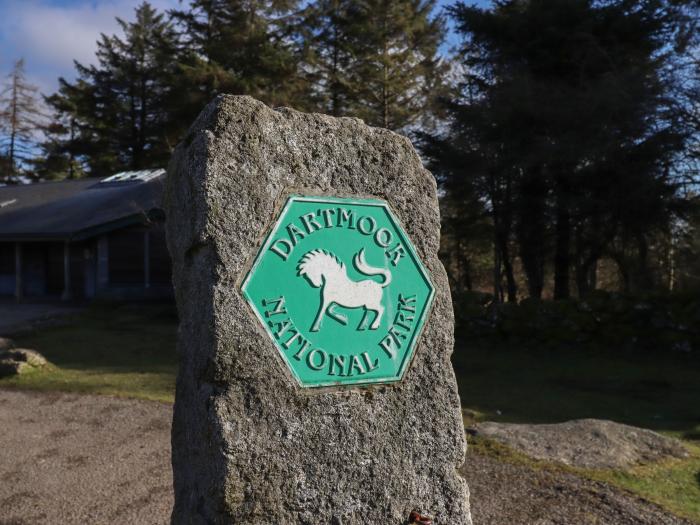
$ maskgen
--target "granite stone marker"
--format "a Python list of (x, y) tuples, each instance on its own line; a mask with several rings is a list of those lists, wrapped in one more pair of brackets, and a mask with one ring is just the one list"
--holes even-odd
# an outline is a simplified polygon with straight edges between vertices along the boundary
[(437, 258), (440, 225), (435, 183), (406, 138), (355, 120), (270, 108), (249, 97), (221, 96), (206, 107), (176, 150), (169, 167), (166, 199), (167, 229), (180, 322), (178, 344), (180, 358), (172, 436), (175, 496), (172, 523), (333, 524), (405, 524), (414, 510), (444, 525), (470, 524), (468, 488), (456, 469), (463, 463), (466, 447), (455, 377), (449, 358), (453, 347), (453, 314), (445, 271)]

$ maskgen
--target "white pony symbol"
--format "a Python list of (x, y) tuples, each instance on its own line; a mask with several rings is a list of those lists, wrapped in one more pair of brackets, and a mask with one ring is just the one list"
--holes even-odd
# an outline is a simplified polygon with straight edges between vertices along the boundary
[(368, 279), (355, 282), (348, 277), (345, 265), (333, 254), (324, 250), (317, 249), (308, 252), (300, 259), (297, 268), (297, 275), (305, 277), (314, 288), (321, 288), (321, 304), (310, 331), (315, 332), (319, 330), (324, 314), (328, 315), (343, 325), (347, 325), (347, 316), (332, 311), (332, 306), (336, 305), (347, 308), (364, 308), (364, 313), (357, 330), (365, 330), (369, 310), (374, 311), (374, 319), (369, 328), (374, 331), (379, 328), (384, 309), (381, 303), (384, 288), (391, 282), (391, 274), (388, 270), (369, 266), (365, 260), (364, 249), (360, 250), (353, 258), (354, 265), (357, 270), (366, 276), (383, 275), (383, 283)]

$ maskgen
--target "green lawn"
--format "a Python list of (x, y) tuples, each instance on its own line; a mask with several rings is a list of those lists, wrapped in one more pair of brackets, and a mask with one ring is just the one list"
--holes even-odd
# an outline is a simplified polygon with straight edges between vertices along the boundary
[(665, 462), (640, 466), (626, 471), (602, 471), (583, 473), (595, 479), (603, 480), (627, 489), (661, 505), (678, 514), (700, 523), (700, 444), (696, 441), (685, 443), (691, 454), (690, 458), (682, 460), (670, 460)]
[[(690, 355), (629, 353), (612, 348), (605, 352), (562, 349), (557, 351), (536, 349), (517, 344), (474, 342), (465, 341), (457, 346), (453, 359), (458, 378), (466, 418), (541, 423), (588, 417), (610, 419), (656, 430), (684, 439), (692, 453), (690, 459), (643, 466), (622, 472), (577, 470), (581, 475), (604, 480), (637, 493), (679, 514), (700, 521), (700, 358)], [(75, 317), (69, 323), (16, 338), (19, 345), (38, 350), (53, 364), (47, 368), (14, 378), (0, 380), (0, 387), (97, 393), (173, 402), (176, 367), (175, 343), (176, 317), (172, 305), (139, 305), (98, 305)], [(492, 454), (493, 447), (476, 444), (475, 450)], [(498, 453), (504, 462), (518, 456)]]
[[(466, 421), (472, 419), (511, 422), (548, 423), (588, 417), (613, 420), (651, 429), (683, 439), (691, 454), (687, 460), (673, 460), (634, 468), (627, 471), (592, 471), (576, 470), (579, 474), (611, 483), (639, 494), (679, 514), (700, 522), (700, 358), (685, 354), (651, 354), (625, 352), (615, 349), (604, 351), (587, 351), (568, 348), (556, 351), (496, 342), (474, 344), (466, 341), (456, 347), (454, 359)], [(493, 449), (477, 443), (480, 453), (492, 453)]]
[(174, 306), (166, 305), (98, 305), (72, 318), (66, 325), (48, 328), (15, 338), (17, 345), (38, 350), (51, 362), (50, 366), (19, 376), (0, 380), (0, 386), (42, 390), (55, 390), (114, 395), (172, 402), (174, 398), (174, 386), (177, 363), (175, 350), (176, 318)]
[(623, 352), (613, 348), (605, 352), (569, 349), (553, 350), (539, 350), (520, 345), (500, 343), (470, 343), (466, 341), (456, 347), (453, 360), (458, 379), (463, 406), (480, 414), (479, 418), (497, 421), (543, 423), (590, 417), (608, 419), (665, 432), (688, 439), (700, 439), (700, 357), (686, 354), (651, 354)]

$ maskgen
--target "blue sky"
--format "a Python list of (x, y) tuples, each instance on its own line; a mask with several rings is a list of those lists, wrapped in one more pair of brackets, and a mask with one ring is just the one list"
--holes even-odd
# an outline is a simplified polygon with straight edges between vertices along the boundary
[[(8, 73), (14, 60), (24, 57), (29, 79), (45, 93), (49, 93), (56, 89), (58, 77), (74, 78), (73, 59), (86, 63), (94, 62), (95, 43), (101, 32), (111, 34), (119, 30), (114, 17), (130, 19), (134, 9), (142, 0), (0, 0), (0, 72), (3, 77)], [(188, 4), (187, 0), (151, 0), (151, 4), (160, 10)], [(487, 5), (489, 0), (473, 0), (469, 3)], [(451, 0), (440, 0), (440, 5), (448, 5)]]

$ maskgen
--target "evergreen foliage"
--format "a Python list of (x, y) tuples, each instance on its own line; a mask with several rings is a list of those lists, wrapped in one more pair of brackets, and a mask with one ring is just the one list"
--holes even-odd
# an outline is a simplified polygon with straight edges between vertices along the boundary
[(362, 0), (348, 3), (344, 20), (346, 31), (345, 44), (349, 49), (352, 58), (345, 69), (345, 77), (350, 93), (348, 109), (351, 114), (361, 118), (370, 124), (396, 130), (403, 130), (415, 124), (428, 124), (427, 120), (432, 116), (435, 102), (444, 89), (443, 80), (447, 65), (438, 55), (438, 49), (443, 41), (445, 33), (445, 24), (443, 18), (434, 16), (436, 0)]
[(33, 166), (32, 178), (36, 180), (56, 180), (80, 178), (86, 174), (78, 155), (79, 151), (78, 138), (78, 116), (73, 100), (66, 97), (53, 96), (45, 98), (48, 106), (53, 107), (53, 114), (42, 128), (44, 139), (40, 144), (39, 153), (30, 161)]
[(56, 114), (56, 120), (49, 132), (49, 139), (44, 146), (60, 166), (62, 162), (73, 176), (77, 172), (71, 168), (78, 157), (91, 175), (109, 175), (118, 171), (160, 167), (166, 163), (174, 146), (180, 138), (181, 128), (170, 121), (168, 107), (172, 102), (171, 91), (175, 74), (173, 58), (177, 42), (177, 36), (173, 26), (162, 13), (157, 13), (147, 1), (136, 9), (134, 22), (119, 21), (125, 37), (103, 35), (98, 43), (97, 65), (86, 66), (76, 62), (79, 79), (72, 83), (61, 78), (58, 92), (46, 99)]
[(335, 116), (342, 116), (351, 112), (353, 87), (350, 76), (350, 68), (355, 59), (351, 30), (352, 21), (350, 15), (353, 1), (349, 0), (319, 0), (307, 6), (301, 15), (304, 28), (301, 34), (303, 40), (304, 58), (302, 74), (309, 87), (309, 94), (312, 105), (318, 111)]
[(305, 107), (305, 83), (298, 73), (301, 50), (295, 35), (295, 0), (192, 0), (187, 8), (170, 12), (181, 35), (182, 45), (178, 58), (180, 104), (179, 113), (190, 122), (214, 96), (221, 93), (250, 95), (274, 106)]
[[(615, 263), (621, 288), (629, 292), (695, 281), (683, 276), (698, 249), (690, 234), (698, 231), (696, 210), (700, 132), (698, 96), (700, 88), (699, 0), (493, 0), (488, 9), (457, 1), (446, 8), (461, 44), (448, 53), (445, 43), (447, 21), (434, 0), (184, 0), (177, 9), (160, 14), (147, 1), (138, 6), (131, 21), (120, 20), (120, 35), (101, 35), (95, 65), (76, 64), (77, 80), (60, 79), (58, 92), (44, 98), (52, 113), (48, 123), (40, 123), (36, 91), (24, 78), (21, 61), (7, 80), (0, 102), (2, 182), (102, 176), (125, 170), (163, 167), (195, 117), (218, 93), (247, 94), (273, 105), (361, 118), (370, 124), (421, 137), (424, 152), (440, 184), (443, 216), (443, 252), (454, 290), (461, 292), (491, 280), (495, 297), (516, 301), (526, 292), (530, 297), (584, 295), (599, 285), (598, 269)], [(33, 144), (40, 124), (44, 139), (38, 148)], [(20, 111), (10, 118), (13, 96)]]
[(449, 11), (464, 41), (458, 53), (464, 73), (460, 86), (460, 97), (447, 102), (451, 125), (446, 135), (426, 137), (426, 149), (451, 199), (467, 208), (478, 200), (492, 219), (497, 296), (504, 273), (509, 301), (518, 298), (513, 264), (517, 254), (527, 278), (529, 296), (540, 297), (545, 284), (545, 266), (554, 267), (554, 298), (568, 298), (572, 280), (582, 295), (595, 287), (595, 267), (603, 255), (617, 260), (627, 288), (652, 286), (648, 263), (649, 243), (654, 232), (667, 229), (682, 208), (673, 163), (685, 147), (689, 135), (669, 95), (678, 79), (672, 72), (673, 59), (684, 49), (670, 45), (690, 18), (673, 3), (660, 1), (527, 0), (499, 0), (491, 11), (457, 2)]

